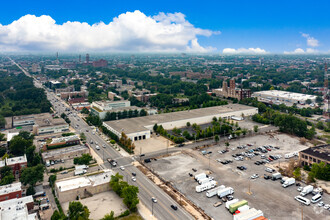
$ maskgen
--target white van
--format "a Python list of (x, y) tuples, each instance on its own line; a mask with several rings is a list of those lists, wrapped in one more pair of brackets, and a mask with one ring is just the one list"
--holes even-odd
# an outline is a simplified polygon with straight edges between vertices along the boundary
[(322, 195), (320, 194), (316, 194), (318, 195), (313, 196), (311, 200), (312, 203), (316, 203), (320, 201), (322, 199)]
[(100, 148), (97, 144), (95, 148), (97, 149), (95, 150), (100, 150)]
[(309, 199), (306, 198), (299, 195), (295, 197), (296, 200), (306, 205), (310, 205), (310, 203), (311, 203)]

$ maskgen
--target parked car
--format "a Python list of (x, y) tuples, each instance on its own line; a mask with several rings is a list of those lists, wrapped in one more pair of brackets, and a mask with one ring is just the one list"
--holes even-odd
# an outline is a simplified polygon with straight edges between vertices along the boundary
[(299, 192), (301, 192), (303, 189), (303, 187), (298, 187), (297, 190)]
[(124, 166), (120, 166), (121, 171), (122, 170), (125, 170), (125, 167)]
[(222, 202), (220, 201), (217, 202), (212, 205), (215, 207), (217, 207), (222, 205)]
[(155, 203), (157, 203), (157, 199), (154, 197), (152, 197), (152, 201)]
[(130, 179), (132, 179), (132, 181), (136, 182), (136, 178), (134, 176)]

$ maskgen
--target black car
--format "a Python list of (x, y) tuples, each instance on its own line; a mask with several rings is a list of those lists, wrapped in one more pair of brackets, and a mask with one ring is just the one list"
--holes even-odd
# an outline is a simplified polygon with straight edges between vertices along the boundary
[(151, 161), (151, 159), (149, 158), (147, 159), (145, 159), (144, 162), (146, 163), (150, 163)]
[(131, 175), (136, 176), (136, 173), (134, 172), (131, 173), (133, 174)]
[(171, 208), (175, 210), (179, 209), (176, 207), (178, 206), (173, 205), (171, 205)]
[(296, 186), (301, 186), (301, 184), (300, 183), (296, 183)]
[(189, 176), (192, 177), (194, 175), (190, 173), (189, 172)]
[(193, 168), (191, 169), (195, 172), (197, 172), (197, 169)]
[(181, 143), (181, 144), (178, 145), (178, 147), (183, 147), (185, 145)]

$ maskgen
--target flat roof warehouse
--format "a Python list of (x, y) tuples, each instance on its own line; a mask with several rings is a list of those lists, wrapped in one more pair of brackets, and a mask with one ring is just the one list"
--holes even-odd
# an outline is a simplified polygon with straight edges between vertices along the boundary
[[(244, 105), (236, 104), (228, 104), (230, 105), (219, 106), (176, 112), (161, 114), (135, 118), (126, 119), (114, 121), (103, 122), (103, 125), (113, 132), (119, 136), (120, 136), (123, 131), (127, 135), (134, 140), (129, 134), (138, 133), (147, 133), (151, 131), (155, 123), (156, 124), (161, 125), (166, 129), (171, 129), (175, 127), (181, 127), (185, 126), (187, 122), (200, 124), (205, 123), (209, 123), (213, 117), (230, 117), (232, 116), (241, 117), (243, 112), (244, 116), (252, 115), (258, 113), (257, 108)], [(146, 137), (145, 139), (150, 137)]]

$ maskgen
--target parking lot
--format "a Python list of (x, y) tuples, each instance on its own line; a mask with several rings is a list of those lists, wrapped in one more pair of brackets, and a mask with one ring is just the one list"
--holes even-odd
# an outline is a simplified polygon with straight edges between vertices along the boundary
[[(213, 207), (214, 203), (220, 201), (219, 197), (206, 198), (205, 191), (197, 194), (195, 187), (199, 184), (188, 173), (196, 174), (211, 171), (210, 175), (218, 182), (218, 186), (223, 184), (227, 187), (231, 187), (235, 190), (234, 197), (240, 200), (244, 199), (248, 201), (250, 208), (255, 208), (263, 211), (265, 217), (273, 219), (300, 219), (303, 210), (304, 219), (326, 219), (330, 212), (314, 203), (309, 206), (303, 206), (293, 198), (299, 194), (297, 190), (298, 186), (294, 185), (283, 188), (279, 180), (275, 181), (263, 179), (263, 174), (270, 174), (264, 171), (266, 167), (271, 167), (275, 168), (280, 165), (282, 167), (285, 163), (284, 154), (303, 149), (308, 147), (299, 143), (299, 139), (283, 134), (277, 134), (273, 135), (259, 135), (238, 140), (230, 141), (229, 152), (220, 155), (218, 151), (227, 148), (223, 145), (210, 147), (199, 150), (187, 150), (181, 154), (159, 159), (148, 164), (148, 166), (164, 179), (170, 182), (189, 199), (204, 210), (211, 217), (215, 219), (232, 219), (232, 216), (225, 207), (224, 204), (219, 207)], [(236, 161), (232, 155), (264, 145), (272, 145), (281, 149), (274, 149), (264, 154), (268, 155), (281, 155), (282, 159), (261, 165), (255, 165), (256, 160), (261, 160), (260, 155), (247, 160), (246, 156), (243, 161)], [(247, 149), (236, 149), (239, 145), (254, 144)], [(221, 160), (232, 160), (233, 162), (225, 165), (216, 161), (217, 159)], [(324, 194), (323, 199), (324, 203), (329, 204), (330, 200), (329, 195)], [(237, 166), (245, 166), (247, 169), (243, 171), (237, 169)], [(253, 179), (249, 178), (254, 174), (259, 174), (259, 178)], [(203, 150), (213, 153), (204, 155), (200, 152)], [(307, 195), (306, 198), (311, 199), (312, 195)], [(195, 173), (192, 168), (197, 170)]]

